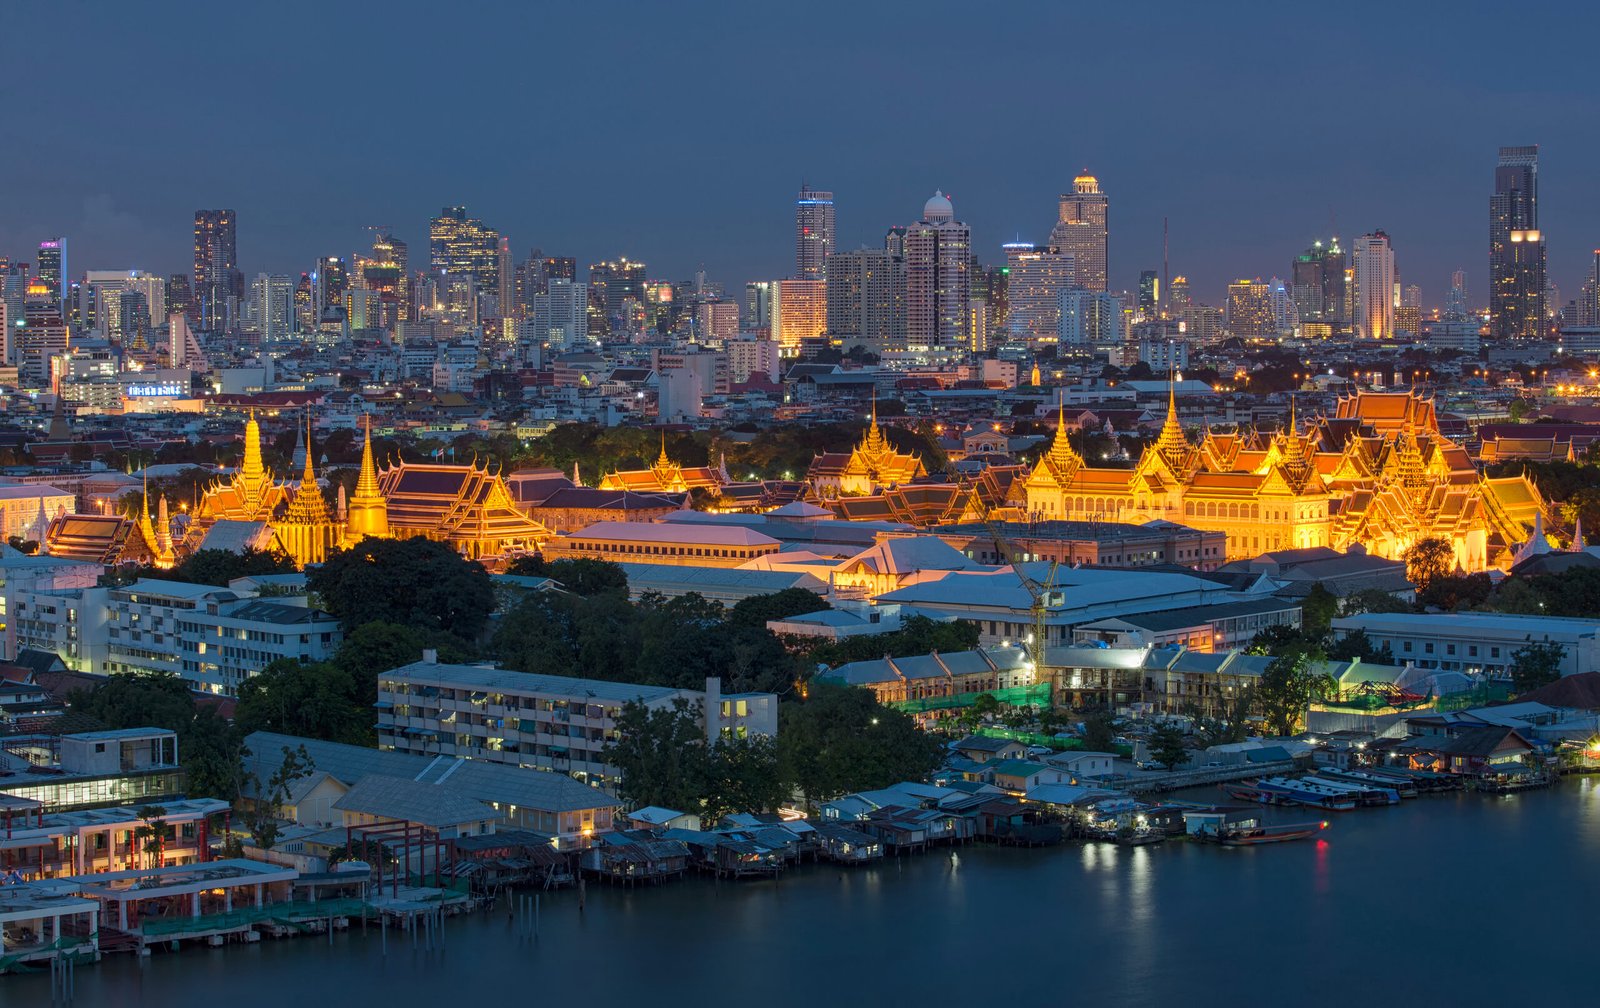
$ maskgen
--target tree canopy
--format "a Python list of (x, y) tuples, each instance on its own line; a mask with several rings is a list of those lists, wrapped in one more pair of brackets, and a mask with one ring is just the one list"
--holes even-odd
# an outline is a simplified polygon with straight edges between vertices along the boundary
[(446, 544), (417, 537), (405, 539), (365, 539), (350, 549), (337, 551), (323, 564), (308, 571), (308, 588), (319, 598), (322, 606), (340, 619), (347, 632), (372, 621), (398, 624), (426, 631), (443, 631), (469, 643), (477, 639), (495, 605), (492, 584), (484, 567), (460, 556)]
[(850, 792), (884, 787), (900, 781), (923, 779), (939, 765), (943, 750), (937, 738), (920, 730), (908, 714), (881, 705), (869, 690), (830, 683), (811, 683), (806, 697), (782, 701), (779, 711), (778, 760), (781, 779), (814, 803)]
[(68, 699), (71, 710), (92, 717), (108, 729), (154, 727), (177, 732), (179, 758), (187, 773), (189, 793), (232, 801), (239, 792), (240, 757), (242, 753), (241, 733), (209, 707), (202, 707), (180, 678), (166, 672), (136, 672), (109, 676), (88, 689), (73, 693)]

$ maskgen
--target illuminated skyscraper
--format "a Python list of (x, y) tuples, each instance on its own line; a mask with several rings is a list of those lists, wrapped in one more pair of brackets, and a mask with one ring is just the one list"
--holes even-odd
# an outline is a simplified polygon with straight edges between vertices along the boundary
[(907, 283), (906, 309), (908, 349), (940, 353), (968, 348), (971, 249), (970, 228), (955, 218), (952, 202), (939, 191), (925, 203), (922, 220), (907, 230), (905, 264)]
[(1073, 191), (1059, 196), (1059, 219), (1050, 236), (1050, 245), (1073, 258), (1075, 266), (1075, 284), (1085, 290), (1108, 291), (1108, 197), (1100, 191), (1098, 179), (1086, 173), (1074, 179)]
[(587, 290), (569, 277), (553, 276), (547, 279), (545, 292), (533, 295), (531, 314), (535, 341), (547, 345), (556, 350), (566, 350), (588, 341)]
[(1451, 320), (1464, 320), (1470, 315), (1470, 307), (1468, 303), (1466, 274), (1464, 270), (1457, 270), (1452, 273), (1450, 290), (1447, 294), (1444, 309), (1444, 318)]
[(346, 292), (349, 286), (349, 276), (345, 261), (342, 257), (326, 256), (318, 259), (314, 280), (314, 300), (319, 314), (328, 307), (343, 306)]
[(378, 305), (377, 317), (366, 319), (369, 328), (390, 328), (398, 321), (412, 318), (411, 282), (408, 272), (408, 248), (406, 243), (379, 229), (374, 239), (371, 258), (359, 260), (357, 264), (366, 288), (375, 295)]
[(1158, 271), (1146, 270), (1140, 273), (1137, 307), (1139, 316), (1144, 319), (1154, 319), (1158, 316), (1160, 303), (1160, 283)]
[(745, 285), (745, 298), (740, 324), (744, 330), (769, 331), (772, 326), (772, 303), (775, 281), (751, 281)]
[(1018, 242), (1005, 245), (1008, 272), (1006, 282), (1008, 311), (1007, 330), (1011, 339), (1033, 345), (1053, 342), (1059, 338), (1061, 292), (1074, 285), (1075, 264), (1072, 256), (1053, 248), (1038, 248), (1031, 243)]
[(195, 312), (190, 276), (180, 273), (169, 276), (165, 285), (165, 299), (168, 314), (179, 313), (193, 317)]
[(1346, 255), (1335, 236), (1327, 244), (1317, 241), (1293, 260), (1289, 288), (1299, 322), (1303, 325), (1326, 326), (1326, 334), (1333, 335), (1348, 331), (1348, 321), (1344, 312), (1345, 296)]
[(250, 329), (264, 344), (286, 339), (292, 331), (295, 317), (296, 280), (287, 275), (257, 274), (252, 282), (250, 292)]
[(1060, 309), (1059, 342), (1063, 347), (1076, 347), (1081, 349), (1113, 347), (1123, 342), (1125, 335), (1123, 314), (1120, 300), (1115, 295), (1076, 288), (1062, 290), (1059, 296)]
[(822, 279), (825, 275), (827, 257), (835, 251), (835, 208), (832, 192), (817, 191), (803, 185), (796, 200), (796, 265), (795, 276), (800, 279)]
[(229, 209), (195, 211), (194, 238), (193, 293), (198, 305), (200, 327), (204, 329), (218, 329), (230, 324), (229, 305), (237, 306), (244, 296), (244, 278), (238, 268), (236, 240), (236, 220), (234, 211)]
[(66, 292), (67, 262), (67, 239), (63, 237), (39, 242), (36, 265), (36, 277), (43, 283), (49, 298), (59, 307), (63, 304)]
[(1500, 147), (1490, 208), (1490, 334), (1501, 339), (1538, 339), (1543, 334), (1546, 279), (1544, 239), (1539, 229), (1537, 206), (1537, 146)]
[(1277, 321), (1274, 314), (1271, 286), (1257, 278), (1236, 280), (1229, 285), (1226, 317), (1228, 330), (1232, 335), (1245, 339), (1272, 339), (1278, 335)]
[(645, 302), (646, 264), (623, 258), (595, 263), (589, 267), (588, 298), (588, 335), (591, 340), (602, 341), (637, 333)]
[(1353, 246), (1353, 264), (1356, 294), (1355, 299), (1355, 333), (1359, 338), (1382, 339), (1394, 335), (1396, 261), (1387, 233), (1379, 230), (1359, 237)]
[(500, 235), (477, 219), (468, 217), (464, 206), (444, 207), (430, 223), (430, 270), (450, 278), (470, 278), (475, 294), (497, 296), (500, 286)]
[(822, 279), (784, 279), (773, 284), (771, 335), (785, 357), (797, 355), (803, 342), (822, 336), (828, 327), (826, 285)]

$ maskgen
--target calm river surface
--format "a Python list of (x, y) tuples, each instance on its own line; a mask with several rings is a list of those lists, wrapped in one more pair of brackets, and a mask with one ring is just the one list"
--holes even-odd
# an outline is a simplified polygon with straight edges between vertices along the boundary
[[(1597, 981), (1588, 951), (1600, 905), (1600, 779), (1569, 779), (1552, 790), (1505, 797), (1465, 794), (1422, 797), (1392, 808), (1335, 813), (1325, 839), (1253, 849), (1222, 849), (1176, 842), (1136, 849), (1096, 844), (1029, 850), (976, 846), (853, 870), (807, 865), (775, 883), (700, 880), (630, 891), (590, 884), (583, 914), (572, 891), (545, 895), (538, 941), (517, 938), (501, 907), (448, 922), (443, 952), (415, 951), (391, 931), (385, 959), (376, 930), (278, 941), (136, 958), (121, 955), (77, 970), (77, 1005), (384, 1006), (707, 1004), (900, 1006), (918, 1004), (1249, 1005), (1469, 1005), (1508, 1002), (1587, 1003)], [(0, 977), (0, 1006), (49, 1005), (48, 976)], [(1270, 810), (1276, 822), (1313, 818), (1290, 810)]]

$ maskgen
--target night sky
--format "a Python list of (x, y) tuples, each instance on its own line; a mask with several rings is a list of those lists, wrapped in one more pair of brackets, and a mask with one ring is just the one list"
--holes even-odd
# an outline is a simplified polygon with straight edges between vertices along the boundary
[(913, 221), (936, 187), (951, 195), (984, 261), (998, 261), (1003, 241), (1045, 239), (1055, 216), (1055, 195), (1088, 167), (1112, 198), (1112, 286), (1133, 289), (1139, 269), (1159, 268), (1162, 215), (1171, 217), (1172, 268), (1214, 304), (1231, 277), (1287, 275), (1289, 257), (1336, 224), (1343, 238), (1381, 226), (1392, 236), (1403, 283), (1420, 283), (1427, 306), (1440, 302), (1452, 268), (1467, 268), (1473, 301), (1485, 301), (1487, 206), (1497, 145), (1541, 144), (1541, 223), (1550, 240), (1550, 273), (1570, 300), (1600, 238), (1600, 88), (1592, 74), (1600, 20), (1595, 3), (923, 3), (407, 2), (10, 2), (0, 7), (0, 95), (5, 139), (0, 164), (0, 253), (29, 258), (39, 238), (68, 235), (72, 273), (91, 268), (189, 269), (193, 210), (236, 208), (242, 271), (300, 272), (319, 254), (348, 254), (370, 243), (366, 225), (391, 225), (423, 264), (428, 217), (458, 202), (510, 237), (518, 260), (534, 246), (586, 262), (622, 254), (648, 261), (652, 277), (685, 279), (700, 265), (729, 286), (793, 269), (792, 198), (802, 180), (837, 193), (840, 247), (879, 243), (885, 226)]

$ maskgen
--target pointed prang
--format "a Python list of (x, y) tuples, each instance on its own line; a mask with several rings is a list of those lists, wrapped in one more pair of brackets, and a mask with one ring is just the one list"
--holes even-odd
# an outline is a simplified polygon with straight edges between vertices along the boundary
[(573, 464), (571, 482), (575, 487), (579, 487), (583, 486), (581, 479), (579, 467), (579, 463), (575, 460)]

